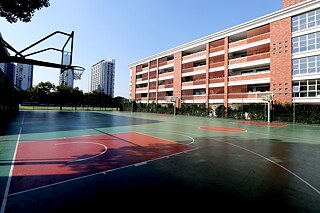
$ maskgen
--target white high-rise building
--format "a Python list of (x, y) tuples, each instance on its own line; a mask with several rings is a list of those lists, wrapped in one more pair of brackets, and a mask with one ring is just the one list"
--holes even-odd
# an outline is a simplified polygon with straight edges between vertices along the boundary
[(114, 89), (115, 69), (115, 59), (111, 59), (107, 61), (106, 60), (102, 60), (91, 67), (91, 85), (90, 92), (94, 91), (103, 92), (110, 95), (114, 98)]
[(26, 90), (32, 87), (33, 75), (33, 65), (25, 64), (17, 64), (15, 71), (14, 83), (15, 85), (23, 90)]
[(73, 88), (74, 84), (74, 78), (73, 74), (74, 75), (72, 70), (70, 69), (68, 70), (66, 70), (60, 74), (59, 82), (60, 86), (62, 83), (65, 87), (66, 86)]
[[(73, 70), (69, 69), (70, 70), (61, 70), (59, 81), (60, 86), (62, 83), (64, 86), (68, 86), (72, 88), (73, 88), (74, 84), (74, 77)], [(64, 52), (63, 58), (62, 60), (62, 64), (67, 65), (71, 64), (70, 63), (70, 57), (71, 53), (69, 52)]]

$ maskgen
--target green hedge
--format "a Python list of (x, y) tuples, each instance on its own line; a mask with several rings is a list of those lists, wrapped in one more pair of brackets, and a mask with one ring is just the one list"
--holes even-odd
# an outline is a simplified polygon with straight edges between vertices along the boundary
[[(293, 122), (295, 118), (296, 123), (316, 124), (320, 124), (320, 105), (294, 105), (288, 104), (284, 105), (278, 104), (273, 104), (271, 112), (271, 121), (280, 122)], [(267, 104), (247, 104), (245, 105), (240, 105), (236, 107), (227, 109), (222, 105), (218, 106), (214, 111), (216, 116), (222, 118), (245, 119), (267, 121)], [(154, 103), (148, 104), (138, 103), (134, 101), (132, 102), (128, 101), (122, 103), (122, 107), (124, 111), (143, 112), (155, 113), (168, 114), (174, 114), (174, 108), (173, 104), (162, 105)], [(176, 114), (183, 115), (196, 116), (200, 116), (204, 117), (208, 116), (214, 112), (207, 108), (205, 104), (187, 104), (183, 103), (181, 107), (176, 109)]]

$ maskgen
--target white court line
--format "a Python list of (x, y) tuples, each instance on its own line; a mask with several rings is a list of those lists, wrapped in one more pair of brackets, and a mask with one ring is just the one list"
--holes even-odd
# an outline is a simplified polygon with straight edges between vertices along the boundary
[(16, 156), (17, 152), (18, 144), (20, 140), (22, 129), (24, 122), (24, 116), (25, 116), (24, 114), (21, 123), (19, 132), (17, 140), (13, 157), (13, 160), (11, 165), (10, 170), (8, 177), (7, 183), (5, 191), (4, 196), (1, 207), (0, 213), (4, 213), (5, 212), (6, 202), (7, 204), (7, 199), (9, 195), (9, 190), (11, 182), (13, 170)]
[(106, 153), (107, 149), (107, 146), (104, 145), (99, 143), (91, 142), (68, 142), (64, 143), (58, 143), (54, 145), (64, 145), (77, 143), (88, 144), (93, 144), (98, 145), (104, 147), (105, 150), (102, 152), (96, 155), (89, 157), (81, 159), (80, 159), (69, 161), (66, 163), (71, 163), (76, 162), (83, 161), (98, 157), (99, 156), (105, 153)]
[[(195, 141), (196, 140), (192, 137), (185, 134), (176, 133), (169, 131), (162, 131), (152, 132), (148, 132), (142, 131), (141, 134), (146, 133), (160, 133), (171, 134), (183, 136), (188, 138), (191, 139), (191, 142), (188, 144), (187, 145), (193, 144)], [(138, 133), (140, 133), (139, 131)], [(161, 137), (160, 139), (162, 139)]]
[[(83, 176), (67, 180), (58, 182), (56, 183), (50, 184), (43, 186), (18, 192), (7, 195), (10, 196), (14, 196), (20, 194), (26, 193), (32, 191), (33, 191), (41, 189), (66, 183), (78, 180), (87, 178), (98, 175), (102, 174), (105, 175), (108, 173), (118, 170), (124, 169), (126, 168), (133, 167), (138, 164), (136, 163), (134, 164), (132, 164), (121, 167), (116, 168), (95, 173), (88, 175)], [(194, 149), (187, 150), (182, 152), (169, 155), (157, 158), (150, 160), (139, 162), (142, 166), (142, 164), (146, 164), (149, 162), (150, 162), (166, 158), (184, 153), (190, 152), (199, 149), (197, 148), (192, 148)]]
[(235, 132), (229, 131), (231, 132), (226, 131), (222, 131), (216, 130), (204, 129), (200, 127), (212, 127), (210, 126), (198, 126), (198, 129), (203, 130), (216, 132), (223, 133), (245, 133), (249, 132), (245, 129), (233, 127), (223, 126), (211, 126), (214, 127), (219, 127), (217, 128), (222, 127), (226, 129), (226, 130), (229, 129), (238, 129), (242, 131), (243, 132)]
[(255, 152), (243, 147), (227, 142), (222, 142), (238, 148), (241, 149), (242, 149), (253, 154), (262, 158), (272, 163), (286, 171), (297, 178), (312, 189), (313, 190), (319, 195), (320, 195), (320, 191), (305, 180), (298, 175), (293, 172), (285, 167), (266, 157)]
[[(278, 166), (286, 171), (297, 178), (312, 189), (318, 194), (320, 195), (320, 191), (309, 183), (302, 178), (298, 175), (293, 172), (285, 167), (268, 158), (261, 155), (255, 152), (240, 146), (227, 142), (221, 142), (223, 143), (230, 144), (228, 145), (234, 146), (249, 152), (258, 156)], [(262, 134), (270, 136), (269, 135), (271, 134), (261, 133), (254, 133), (250, 132), (253, 134)], [(182, 125), (190, 126), (194, 126), (196, 125), (188, 124), (179, 124)], [(201, 135), (197, 134), (192, 134), (196, 136), (202, 137)], [(286, 136), (277, 135), (277, 136), (284, 137)], [(292, 139), (292, 137), (285, 137), (288, 138)], [(169, 122), (172, 123), (177, 123), (175, 122)]]
[(27, 140), (21, 141), (21, 143), (35, 141), (43, 141), (54, 140), (67, 139), (81, 137), (87, 137), (92, 135), (81, 135), (79, 136), (72, 136), (68, 137), (56, 138), (47, 139), (37, 140), (33, 140), (29, 141)]

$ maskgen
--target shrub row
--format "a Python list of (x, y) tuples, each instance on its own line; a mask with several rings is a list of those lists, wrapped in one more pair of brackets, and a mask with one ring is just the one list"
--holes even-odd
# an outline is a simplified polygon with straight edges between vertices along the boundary
[[(267, 121), (267, 109), (265, 104), (254, 104), (240, 105), (236, 107), (231, 108), (231, 107), (226, 108), (222, 105), (218, 106), (215, 110), (206, 108), (205, 104), (187, 104), (183, 103), (181, 107), (176, 109), (176, 114), (182, 115), (197, 116), (201, 116), (205, 117), (210, 116), (215, 117), (226, 118), (241, 119), (256, 120)], [(288, 104), (284, 105), (278, 104), (273, 104), (271, 112), (271, 121), (282, 122), (291, 122), (311, 124), (320, 124), (320, 106), (316, 105), (294, 105)], [(123, 111), (144, 112), (155, 113), (174, 114), (174, 108), (173, 104), (159, 105), (161, 104), (152, 103), (148, 104), (138, 103), (134, 102), (123, 102)]]

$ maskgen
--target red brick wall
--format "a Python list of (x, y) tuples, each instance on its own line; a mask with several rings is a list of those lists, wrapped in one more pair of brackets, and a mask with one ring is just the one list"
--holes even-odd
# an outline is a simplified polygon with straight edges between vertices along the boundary
[(247, 85), (239, 85), (237, 86), (230, 86), (229, 89), (229, 94), (238, 93), (247, 93)]
[(263, 25), (265, 26), (258, 27), (247, 31), (247, 38), (254, 37), (262, 34), (267, 33), (270, 31), (270, 26), (268, 25)]
[(291, 17), (283, 19), (270, 24), (271, 33), (270, 34), (270, 70), (270, 91), (274, 93), (274, 101), (283, 104), (288, 103), (292, 103), (292, 67), (291, 44)]
[(283, 0), (283, 8), (286, 8), (293, 5), (298, 4), (307, 0)]
[(133, 67), (132, 70), (132, 78), (131, 76), (132, 81), (131, 84), (132, 82), (131, 89), (131, 99), (135, 99), (136, 97), (136, 93), (135, 95), (136, 91), (136, 67)]
[(225, 48), (224, 61), (225, 70), (224, 71), (224, 105), (227, 109), (228, 105), (228, 76), (229, 76), (228, 72), (229, 72), (228, 68), (229, 60), (228, 62), (229, 58), (228, 54), (229, 38), (227, 37), (225, 37), (224, 48)]
[(210, 43), (207, 43), (206, 46), (206, 72), (205, 76), (206, 82), (206, 107), (209, 107), (209, 71), (210, 67), (209, 63), (210, 59), (209, 61), (210, 47)]
[[(174, 77), (173, 92), (173, 96), (178, 97), (181, 99), (181, 79), (182, 61), (182, 52), (179, 52), (174, 54)], [(178, 102), (176, 104), (177, 107), (180, 107), (182, 103)]]

